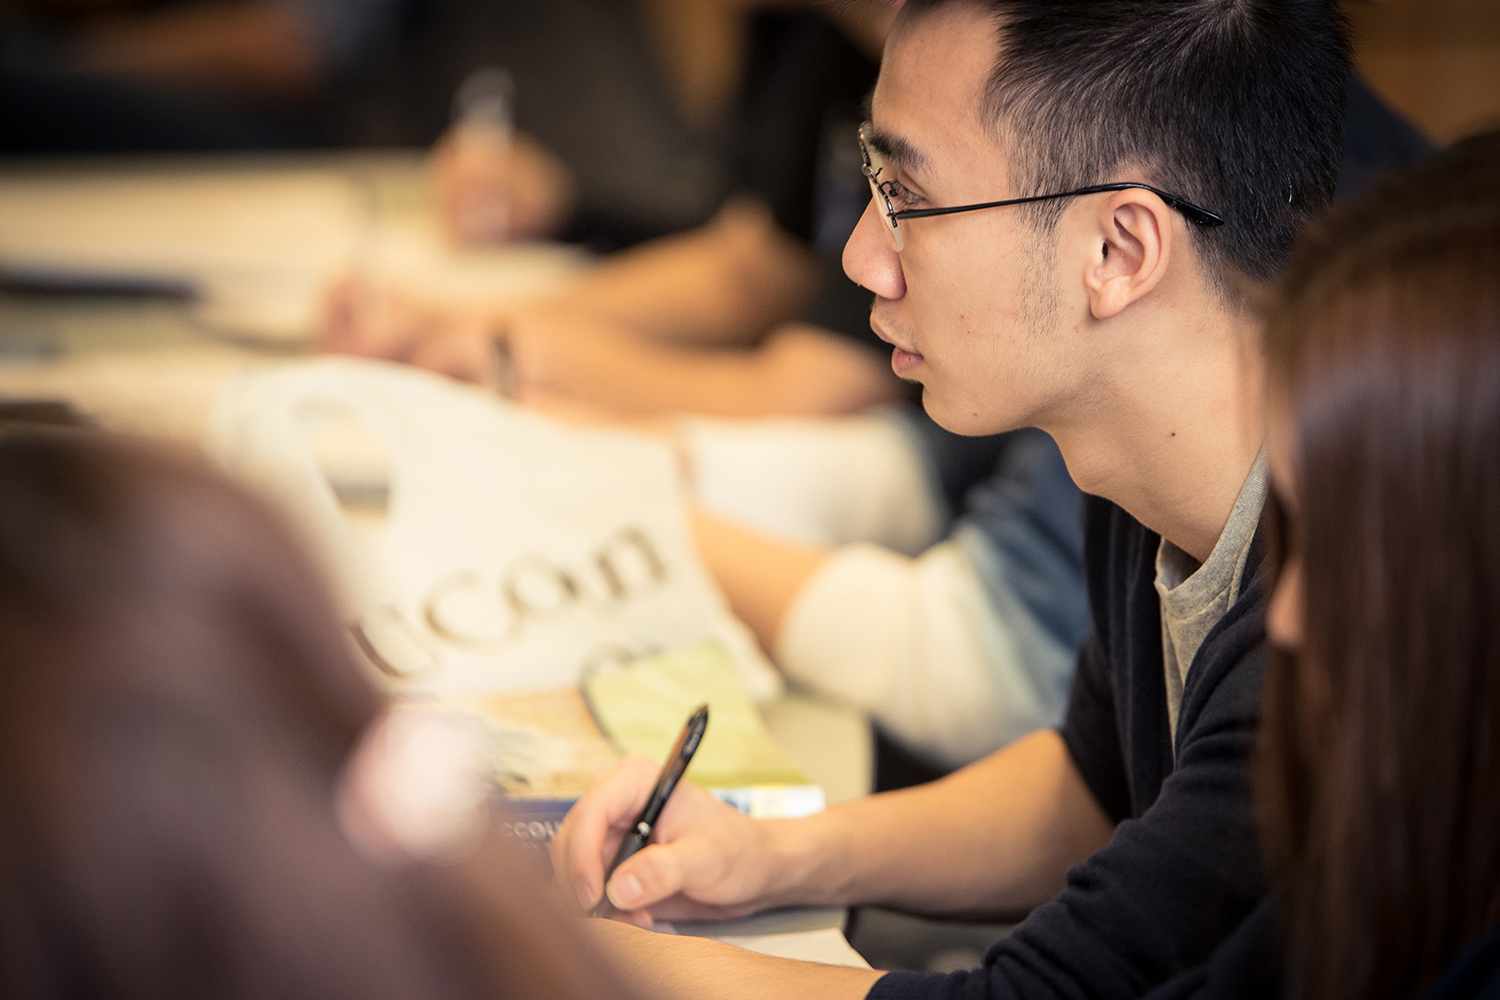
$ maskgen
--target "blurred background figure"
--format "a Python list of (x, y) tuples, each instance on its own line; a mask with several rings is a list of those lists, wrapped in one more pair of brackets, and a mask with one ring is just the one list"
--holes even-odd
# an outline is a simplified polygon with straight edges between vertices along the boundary
[(334, 294), (329, 347), (404, 360), (464, 378), (502, 383), (518, 398), (561, 414), (632, 417), (684, 413), (722, 418), (677, 420), (676, 429), (699, 502), (710, 512), (695, 519), (700, 548), (734, 607), (791, 678), (870, 712), (883, 732), (876, 785), (906, 783), (965, 763), (1060, 717), (1077, 645), (1086, 629), (1078, 495), (1050, 438), (1033, 432), (973, 440), (948, 433), (928, 419), (889, 367), (889, 349), (869, 329), (869, 295), (842, 274), (842, 247), (871, 197), (855, 137), (897, 3), (769, 6), (750, 15), (725, 150), (737, 194), (707, 225), (606, 257), (556, 299), (452, 314), (440, 306), (400, 297), (380, 311), (382, 326), (361, 323), (361, 290), (352, 286)]
[[(883, 729), (880, 786), (923, 779), (967, 763), (1061, 716), (1077, 644), (1087, 627), (1077, 492), (1050, 440), (1030, 433), (975, 439), (950, 434), (928, 419), (889, 368), (889, 350), (869, 330), (869, 295), (842, 275), (838, 256), (870, 196), (854, 137), (896, 4), (874, 2), (861, 6), (756, 11), (730, 136), (740, 193), (708, 225), (606, 257), (554, 300), (456, 310), (397, 294), (375, 324), (362, 322), (351, 290), (335, 293), (328, 346), (405, 361), (505, 388), (522, 400), (565, 415), (697, 414), (731, 420), (674, 419), (704, 512), (695, 521), (701, 549), (730, 600), (777, 662), (798, 682), (868, 710)], [(1341, 197), (1431, 150), (1428, 141), (1353, 77)], [(742, 418), (838, 417), (834, 423), (734, 424)], [(813, 528), (779, 513), (792, 505), (808, 512)], [(846, 416), (901, 403), (878, 417)]]
[(93, 432), (11, 429), (0, 438), (0, 848), (0, 994), (13, 998), (160, 997), (312, 998), (611, 997), (625, 993), (589, 950), (580, 925), (554, 916), (534, 861), (500, 838), (483, 798), (451, 799), (425, 826), (382, 806), (392, 756), (401, 746), (381, 698), (357, 669), (326, 591), (280, 523), (201, 463)]
[[(1077, 495), (1050, 442), (958, 438), (926, 419), (868, 326), (869, 296), (843, 276), (838, 254), (870, 196), (854, 137), (896, 2), (755, 4), (736, 0), (558, 0), (544, 4), (450, 0), (251, 0), (232, 8), (201, 2), (157, 10), (32, 12), (23, 25), (60, 25), (22, 62), (33, 81), (39, 64), (74, 82), (127, 81), (160, 97), (174, 81), (237, 115), (301, 132), (299, 142), (436, 143), (435, 173), (449, 230), (458, 239), (486, 244), (549, 235), (631, 250), (605, 257), (560, 297), (458, 312), (406, 292), (388, 275), (374, 289), (353, 282), (334, 292), (327, 346), (492, 382), (555, 412), (610, 416), (689, 413), (723, 418), (843, 416), (836, 427), (784, 423), (752, 429), (726, 422), (686, 421), (680, 431), (707, 515), (698, 519), (705, 550), (739, 610), (802, 680), (863, 705), (940, 769), (957, 765), (1057, 716), (1085, 614), (1078, 561)], [(190, 13), (228, 39), (252, 37), (228, 12), (257, 11), (258, 23), (303, 24), (276, 45), (248, 46), (263, 63), (275, 48), (284, 71), (232, 73), (233, 59), (203, 60), (212, 81), (171, 63), (83, 65), (84, 43), (127, 25), (159, 27)], [(1351, 185), (1426, 148), (1424, 140), (1357, 84), (1345, 176)], [(473, 90), (503, 69), (506, 108), (497, 116), (469, 115)], [(297, 86), (270, 86), (292, 64), (313, 67)], [(883, 663), (882, 669), (835, 681), (837, 665)], [(873, 417), (852, 415), (893, 403), (900, 409)]]
[[(505, 340), (518, 389), (524, 396), (562, 396), (621, 413), (683, 411), (728, 416), (845, 413), (911, 396), (889, 370), (882, 345), (868, 327), (868, 297), (842, 275), (841, 249), (870, 196), (853, 139), (896, 4), (879, 0), (859, 5), (780, 5), (763, 11), (715, 0), (677, 0), (700, 42), (722, 54), (714, 65), (736, 69), (697, 85), (714, 95), (721, 205), (708, 223), (609, 257), (551, 301), (451, 313), (439, 304), (400, 294), (392, 307), (360, 312), (352, 307), (366, 296), (336, 293), (328, 333), (329, 348), (407, 361), (475, 380), (490, 375), (495, 339)], [(474, 141), (460, 125), (440, 145), (439, 174), (453, 231), (483, 236), (490, 203), (525, 197), (503, 183), (512, 172), (499, 144)], [(593, 135), (587, 156), (623, 179), (642, 174), (618, 148)], [(515, 73), (517, 111), (525, 104), (525, 74)], [(684, 107), (704, 106), (705, 98), (682, 98)], [(580, 158), (563, 154), (571, 168)]]
[(1464, 142), (1335, 217), (1297, 252), (1268, 325), (1269, 393), (1268, 446), (1276, 500), (1267, 507), (1283, 552), (1267, 626), (1276, 651), (1268, 666), (1258, 780), (1263, 840), (1281, 890), (1219, 949), (1211, 964), (1162, 989), (1160, 997), (1470, 998), (1500, 995), (1500, 691), (1500, 521), (1500, 313), (1500, 132)]

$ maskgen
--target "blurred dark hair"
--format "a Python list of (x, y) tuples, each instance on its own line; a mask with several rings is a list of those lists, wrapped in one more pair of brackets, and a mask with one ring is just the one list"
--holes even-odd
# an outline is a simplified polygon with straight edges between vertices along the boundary
[(1462, 144), (1335, 215), (1299, 246), (1265, 334), (1273, 405), (1289, 415), (1293, 470), (1292, 543), (1303, 562), (1304, 620), (1301, 649), (1272, 656), (1257, 776), (1265, 848), (1287, 891), (1288, 972), (1295, 997), (1416, 997), (1482, 931), (1500, 919), (1500, 558), (1500, 138), (1498, 133)]
[(199, 462), (92, 431), (31, 431), (0, 434), (0, 995), (17, 1000), (102, 997), (371, 998), (590, 997), (619, 995), (572, 925), (551, 914), (540, 878), (490, 831), (482, 845), (443, 864), (373, 865), (349, 845), (336, 819), (335, 794), (346, 759), (384, 703), (353, 660), (324, 585), (276, 518)]
[[(1002, 46), (988, 85), (986, 113), (996, 120), (1009, 155), (1016, 196), (1044, 194), (1111, 180), (1120, 170), (1138, 171), (1130, 179), (1149, 181), (1224, 217), (1225, 225), (1210, 229), (1189, 225), (1206, 273), (1228, 301), (1240, 301), (1244, 282), (1273, 281), (1301, 226), (1331, 203), (1341, 160), (1344, 103), (1349, 57), (1342, 16), (1335, 0), (907, 0), (902, 20), (961, 2), (994, 16)], [(1050, 230), (1065, 205), (1049, 201), (1028, 209), (1039, 226)]]

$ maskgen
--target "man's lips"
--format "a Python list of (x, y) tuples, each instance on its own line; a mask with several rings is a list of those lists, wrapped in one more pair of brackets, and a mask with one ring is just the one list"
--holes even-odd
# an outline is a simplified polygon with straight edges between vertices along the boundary
[(915, 368), (922, 363), (924, 357), (920, 353), (909, 350), (901, 346), (872, 318), (871, 325), (872, 329), (880, 339), (892, 345), (893, 349), (892, 362), (892, 369), (899, 377)]
[(907, 351), (898, 347), (893, 349), (892, 361), (891, 363), (893, 371), (899, 376), (904, 375), (919, 366), (924, 360), (921, 354)]

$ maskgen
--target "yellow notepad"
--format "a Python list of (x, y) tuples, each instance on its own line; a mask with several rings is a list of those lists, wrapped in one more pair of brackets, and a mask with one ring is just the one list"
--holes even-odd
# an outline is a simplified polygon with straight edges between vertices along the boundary
[(622, 751), (641, 753), (663, 762), (695, 706), (707, 701), (710, 707), (709, 725), (686, 777), (712, 789), (774, 784), (805, 785), (810, 781), (775, 745), (754, 703), (745, 692), (734, 664), (720, 643), (712, 640), (638, 660), (584, 679), (585, 696), (602, 730)]

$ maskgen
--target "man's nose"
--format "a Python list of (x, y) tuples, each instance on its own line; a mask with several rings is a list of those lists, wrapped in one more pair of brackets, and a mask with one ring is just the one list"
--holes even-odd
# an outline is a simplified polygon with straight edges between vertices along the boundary
[(885, 299), (899, 299), (904, 295), (905, 287), (900, 257), (895, 249), (894, 240), (879, 215), (875, 200), (872, 198), (845, 246), (842, 258), (843, 267), (849, 278), (866, 289)]

